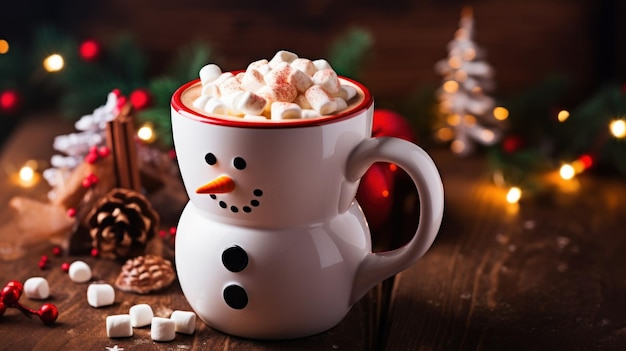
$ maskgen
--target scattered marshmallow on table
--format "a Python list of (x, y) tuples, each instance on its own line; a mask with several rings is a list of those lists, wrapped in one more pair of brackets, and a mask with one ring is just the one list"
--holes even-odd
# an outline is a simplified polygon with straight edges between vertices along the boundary
[(168, 318), (158, 317), (153, 317), (151, 324), (151, 339), (155, 341), (169, 341), (174, 340), (176, 331), (176, 324), (174, 320)]
[(89, 281), (92, 277), (92, 273), (91, 269), (88, 264), (83, 261), (75, 261), (69, 266), (68, 274), (71, 280), (78, 283), (83, 283)]
[(129, 312), (131, 319), (131, 325), (134, 327), (142, 327), (150, 324), (154, 315), (152, 308), (147, 304), (138, 304), (131, 307)]
[(195, 332), (196, 324), (196, 313), (189, 311), (183, 311), (177, 310), (171, 313), (170, 319), (175, 322), (175, 331), (179, 333), (189, 334), (193, 334)]
[(122, 314), (120, 315), (111, 315), (106, 317), (106, 327), (107, 337), (112, 338), (129, 337), (133, 335), (133, 329), (131, 325), (131, 319), (130, 315), (126, 314)]
[(50, 293), (49, 285), (46, 279), (42, 277), (31, 277), (24, 282), (23, 286), (23, 290), (26, 296), (31, 299), (46, 299), (49, 297)]
[(88, 303), (93, 307), (97, 307), (108, 306), (113, 304), (115, 300), (115, 293), (114, 289), (111, 285), (103, 283), (93, 283), (88, 286), (87, 292), (87, 297)]

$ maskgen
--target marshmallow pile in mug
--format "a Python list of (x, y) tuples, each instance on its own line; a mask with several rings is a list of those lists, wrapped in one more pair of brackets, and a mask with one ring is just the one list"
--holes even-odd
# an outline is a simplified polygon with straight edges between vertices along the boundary
[(210, 64), (203, 66), (199, 73), (202, 86), (201, 95), (193, 101), (193, 107), (211, 114), (235, 116), (251, 119), (278, 120), (319, 117), (339, 112), (347, 107), (349, 102), (358, 94), (354, 86), (342, 83), (328, 62), (322, 59), (312, 61), (304, 58), (299, 58), (296, 54), (286, 51), (278, 51), (271, 60), (263, 59), (250, 63), (246, 70), (235, 75), (230, 72), (223, 73), (218, 65)]

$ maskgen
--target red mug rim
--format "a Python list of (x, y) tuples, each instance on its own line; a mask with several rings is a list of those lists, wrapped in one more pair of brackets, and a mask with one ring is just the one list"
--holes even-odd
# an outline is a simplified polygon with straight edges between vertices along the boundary
[(199, 78), (186, 83), (177, 89), (172, 96), (171, 103), (172, 108), (182, 116), (200, 122), (217, 125), (239, 127), (262, 128), (284, 128), (318, 126), (336, 122), (350, 118), (371, 107), (373, 100), (371, 93), (363, 84), (352, 79), (340, 76), (339, 78), (357, 86), (363, 93), (363, 99), (356, 105), (350, 109), (335, 115), (327, 116), (311, 119), (299, 119), (279, 121), (254, 121), (232, 118), (228, 118), (218, 117), (200, 113), (184, 105), (181, 98), (182, 94), (186, 89), (200, 81)]

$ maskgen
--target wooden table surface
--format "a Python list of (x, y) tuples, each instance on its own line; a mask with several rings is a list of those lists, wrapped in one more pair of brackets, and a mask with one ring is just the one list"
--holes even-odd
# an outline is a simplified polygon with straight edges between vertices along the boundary
[[(116, 290), (116, 303), (110, 307), (92, 308), (86, 302), (87, 284), (73, 283), (59, 267), (62, 262), (81, 259), (91, 265), (95, 279), (112, 284), (120, 269), (119, 263), (87, 256), (52, 256), (51, 251), (54, 244), (47, 240), (36, 240), (20, 230), (7, 202), (16, 195), (44, 199), (48, 188), (44, 181), (31, 188), (18, 187), (11, 177), (28, 159), (49, 160), (53, 136), (73, 131), (71, 124), (62, 122), (51, 113), (29, 117), (5, 144), (0, 155), (0, 285), (12, 279), (24, 280), (33, 276), (44, 276), (50, 282), (51, 296), (47, 301), (55, 304), (60, 312), (58, 321), (52, 326), (45, 326), (35, 318), (30, 320), (14, 309), (8, 309), (0, 319), (0, 350), (106, 350), (115, 348), (130, 350), (626, 350), (626, 179), (586, 173), (577, 178), (575, 187), (560, 188), (548, 195), (525, 199), (517, 206), (504, 202), (504, 190), (492, 186), (487, 173), (486, 160), (481, 156), (459, 159), (446, 150), (429, 150), (440, 170), (446, 193), (446, 206), (442, 228), (431, 250), (412, 267), (375, 288), (356, 305), (339, 325), (328, 331), (311, 337), (285, 341), (256, 341), (227, 336), (199, 322), (194, 335), (177, 334), (174, 341), (164, 343), (151, 341), (149, 327), (135, 329), (131, 338), (110, 339), (106, 336), (105, 317), (126, 312), (136, 303), (149, 303), (157, 316), (167, 317), (175, 309), (190, 310), (176, 282), (166, 290), (148, 295), (137, 295)], [(404, 215), (402, 224), (397, 221), (374, 235), (378, 247), (402, 244), (416, 219)], [(50, 266), (44, 271), (36, 265), (43, 254), (50, 256)], [(35, 309), (44, 302), (21, 298), (22, 304)], [(390, 236), (390, 228), (402, 228), (402, 235)]]

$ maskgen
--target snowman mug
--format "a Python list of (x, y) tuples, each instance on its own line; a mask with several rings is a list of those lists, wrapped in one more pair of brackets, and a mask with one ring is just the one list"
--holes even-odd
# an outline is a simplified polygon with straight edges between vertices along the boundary
[[(442, 220), (444, 199), (442, 182), (434, 162), (421, 148), (407, 141), (391, 137), (371, 138), (374, 100), (368, 89), (360, 83), (341, 77), (342, 84), (352, 84), (360, 94), (359, 100), (343, 112), (323, 118), (276, 121), (250, 121), (237, 117), (208, 115), (191, 107), (189, 94), (197, 94), (200, 84), (197, 79), (182, 86), (172, 96), (171, 112), (174, 143), (182, 178), (190, 200), (180, 216), (175, 246), (176, 269), (182, 290), (190, 305), (201, 319), (213, 328), (232, 335), (257, 339), (288, 339), (317, 334), (333, 327), (344, 318), (354, 303), (379, 282), (409, 267), (428, 250), (435, 238)], [(415, 183), (420, 199), (420, 216), (416, 233), (405, 246), (386, 252), (372, 252), (370, 232), (364, 215), (355, 199), (359, 181), (371, 164), (378, 161), (395, 163), (407, 172)]]

